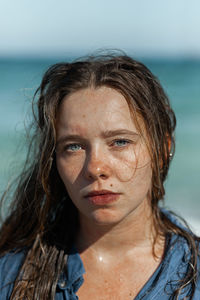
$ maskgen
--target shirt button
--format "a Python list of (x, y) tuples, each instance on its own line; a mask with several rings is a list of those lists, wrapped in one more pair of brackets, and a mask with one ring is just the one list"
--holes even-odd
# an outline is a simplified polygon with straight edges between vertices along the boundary
[(61, 288), (65, 288), (66, 286), (66, 281), (64, 280), (60, 282), (60, 286)]

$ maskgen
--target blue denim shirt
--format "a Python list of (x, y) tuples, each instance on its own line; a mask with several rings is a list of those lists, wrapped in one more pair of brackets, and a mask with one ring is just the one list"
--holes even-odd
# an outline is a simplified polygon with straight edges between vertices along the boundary
[[(186, 272), (188, 265), (187, 261), (190, 253), (187, 243), (182, 237), (177, 236), (174, 234), (168, 243), (164, 258), (159, 266), (135, 298), (134, 300), (154, 300), (156, 299), (169, 300), (173, 290), (176, 280), (180, 280), (180, 276)], [(61, 275), (57, 285), (55, 300), (78, 300), (76, 293), (84, 281), (84, 276), (85, 270), (81, 258), (74, 248), (68, 256), (67, 265), (67, 274), (63, 273)], [(22, 251), (18, 253), (11, 252), (7, 254), (0, 259), (0, 300), (9, 300), (13, 288), (13, 284), (26, 253)], [(198, 278), (195, 293), (193, 300), (200, 300), (200, 278)], [(187, 294), (189, 289), (187, 288), (179, 297), (179, 299), (183, 299)]]

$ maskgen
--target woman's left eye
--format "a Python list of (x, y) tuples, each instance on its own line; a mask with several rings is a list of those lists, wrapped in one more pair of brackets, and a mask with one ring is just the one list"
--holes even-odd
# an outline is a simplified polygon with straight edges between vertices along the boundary
[(115, 145), (119, 147), (123, 147), (127, 145), (128, 144), (130, 144), (130, 141), (122, 139), (118, 139), (120, 140), (116, 140), (112, 143)]

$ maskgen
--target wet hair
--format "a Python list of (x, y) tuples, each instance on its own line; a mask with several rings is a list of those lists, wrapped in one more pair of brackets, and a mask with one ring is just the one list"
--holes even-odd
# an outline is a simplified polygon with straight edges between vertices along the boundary
[(172, 296), (176, 300), (184, 287), (189, 285), (191, 300), (194, 293), (197, 270), (197, 251), (196, 242), (198, 238), (183, 227), (178, 226), (168, 219), (166, 215), (160, 210), (159, 203), (164, 197), (165, 193), (164, 184), (175, 147), (174, 134), (176, 119), (167, 96), (158, 80), (145, 65), (125, 55), (104, 55), (89, 57), (70, 63), (61, 63), (51, 66), (44, 75), (41, 84), (35, 93), (33, 106), (34, 120), (31, 130), (33, 134), (23, 172), (20, 175), (11, 206), (9, 214), (3, 224), (0, 233), (0, 254), (2, 255), (14, 249), (18, 251), (25, 248), (27, 252), (26, 257), (14, 286), (11, 299), (54, 299), (56, 285), (60, 275), (66, 264), (66, 256), (74, 241), (79, 227), (78, 212), (68, 195), (64, 185), (58, 173), (55, 160), (56, 140), (56, 116), (63, 98), (81, 89), (90, 88), (108, 87), (116, 90), (124, 96), (134, 117), (140, 116), (143, 121), (148, 139), (147, 145), (151, 158), (152, 166), (151, 208), (156, 232), (156, 239), (159, 235), (165, 237), (175, 233), (186, 239), (191, 252), (187, 273), (177, 286)]

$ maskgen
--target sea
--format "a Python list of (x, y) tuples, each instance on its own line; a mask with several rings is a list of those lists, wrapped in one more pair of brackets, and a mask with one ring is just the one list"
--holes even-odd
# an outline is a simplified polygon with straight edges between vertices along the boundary
[[(166, 194), (163, 205), (186, 219), (189, 224), (196, 233), (200, 234), (200, 60), (196, 59), (165, 58), (160, 59), (155, 58), (144, 58), (140, 59), (159, 79), (169, 97), (177, 118), (176, 139), (176, 151), (171, 166), (168, 177), (165, 184)], [(25, 138), (28, 130), (28, 125), (31, 120), (31, 102), (35, 91), (39, 84), (43, 74), (48, 67), (53, 64), (62, 61), (71, 61), (73, 57), (57, 58), (0, 58), (0, 194), (1, 196), (12, 180), (14, 180), (22, 167), (25, 157), (27, 143)]]

